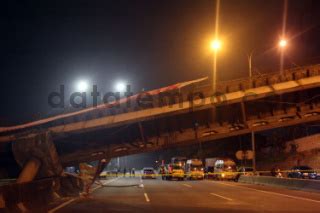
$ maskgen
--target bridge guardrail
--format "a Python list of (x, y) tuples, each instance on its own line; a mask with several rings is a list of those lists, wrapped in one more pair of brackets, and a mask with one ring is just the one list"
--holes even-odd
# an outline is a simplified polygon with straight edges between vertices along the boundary
[(286, 81), (297, 80), (304, 77), (308, 77), (315, 76), (320, 74), (320, 64), (316, 64), (314, 65), (304, 66), (296, 68), (285, 70), (281, 76), (279, 72), (274, 72), (258, 75), (253, 76), (250, 80), (250, 78), (244, 78), (226, 81), (219, 82), (217, 85), (217, 91), (222, 92), (232, 92), (247, 89), (278, 83)]

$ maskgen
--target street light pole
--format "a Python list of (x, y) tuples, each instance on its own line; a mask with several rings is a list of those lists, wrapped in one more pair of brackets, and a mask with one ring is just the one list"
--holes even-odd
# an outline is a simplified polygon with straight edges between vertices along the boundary
[(252, 160), (252, 164), (254, 175), (256, 172), (256, 160), (255, 145), (255, 134), (252, 130), (251, 135), (252, 150), (253, 156)]
[(253, 76), (252, 69), (252, 59), (253, 51), (249, 54), (248, 55), (248, 62), (249, 72), (250, 84), (250, 88), (252, 85), (252, 74)]
[(216, 0), (215, 21), (215, 35), (214, 39), (215, 39), (211, 44), (211, 48), (212, 48), (214, 52), (213, 75), (213, 93), (216, 93), (216, 89), (217, 69), (217, 52), (220, 48), (221, 47), (221, 43), (219, 39), (219, 23), (220, 5), (220, 0)]
[(217, 53), (220, 48), (221, 48), (221, 44), (220, 40), (216, 39), (214, 41), (213, 40), (211, 44), (211, 48), (213, 51), (213, 67), (212, 82), (213, 80), (212, 85), (213, 93), (217, 92), (216, 91), (216, 87), (217, 73)]
[[(221, 47), (221, 42), (217, 39), (216, 39), (211, 42), (211, 48), (213, 52), (213, 62), (212, 79), (212, 86), (213, 98), (216, 94), (216, 90), (217, 74), (217, 57), (218, 51)], [(213, 108), (212, 111), (212, 120), (213, 122), (215, 118), (216, 120), (216, 108)]]
[(216, 83), (217, 67), (217, 53), (218, 52), (214, 51), (213, 64), (213, 79), (212, 88), (214, 94), (216, 91)]
[(253, 50), (248, 56), (248, 60), (249, 74), (250, 80), (252, 77), (252, 60)]
[(280, 74), (283, 74), (284, 62), (284, 52), (287, 45), (287, 41), (286, 39), (282, 39), (279, 41), (280, 55)]

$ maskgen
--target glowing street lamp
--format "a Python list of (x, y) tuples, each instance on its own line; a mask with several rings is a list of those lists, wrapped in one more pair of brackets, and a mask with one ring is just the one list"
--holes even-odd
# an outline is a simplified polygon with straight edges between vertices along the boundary
[(282, 38), (279, 42), (279, 47), (282, 49), (286, 47), (287, 45), (287, 40), (283, 39)]
[(285, 49), (288, 44), (287, 40), (285, 39), (280, 39), (279, 43), (278, 43), (280, 50), (281, 55), (280, 56), (280, 74), (283, 74), (284, 62), (284, 53)]
[(216, 39), (212, 41), (210, 45), (211, 49), (212, 49), (214, 54), (213, 55), (213, 69), (212, 86), (213, 92), (216, 92), (216, 83), (217, 67), (217, 53), (220, 48), (221, 50), (221, 41), (217, 39)]
[(126, 89), (126, 83), (121, 81), (117, 82), (116, 82), (114, 86), (115, 91), (118, 92), (124, 92)]
[(88, 82), (83, 80), (82, 80), (78, 82), (76, 86), (78, 92), (86, 92), (88, 90), (89, 86)]
[(213, 40), (211, 43), (211, 49), (215, 51), (218, 51), (221, 47), (221, 41), (216, 39), (217, 40)]

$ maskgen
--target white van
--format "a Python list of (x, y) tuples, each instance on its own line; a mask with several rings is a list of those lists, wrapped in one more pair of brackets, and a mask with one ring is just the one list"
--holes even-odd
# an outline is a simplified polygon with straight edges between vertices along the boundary
[(232, 159), (228, 158), (217, 158), (214, 165), (214, 178), (220, 180), (236, 180), (237, 176), (236, 164)]

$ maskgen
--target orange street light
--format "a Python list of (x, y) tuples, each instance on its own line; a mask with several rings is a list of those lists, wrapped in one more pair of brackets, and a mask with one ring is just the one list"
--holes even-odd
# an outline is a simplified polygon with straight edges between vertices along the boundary
[(287, 46), (287, 40), (283, 39), (282, 38), (279, 42), (279, 47), (283, 49), (284, 48)]
[(213, 40), (211, 43), (211, 49), (215, 51), (219, 50), (221, 47), (221, 41), (216, 39), (217, 40)]

